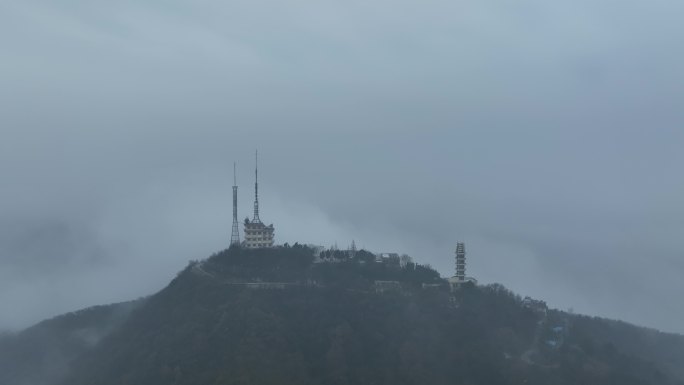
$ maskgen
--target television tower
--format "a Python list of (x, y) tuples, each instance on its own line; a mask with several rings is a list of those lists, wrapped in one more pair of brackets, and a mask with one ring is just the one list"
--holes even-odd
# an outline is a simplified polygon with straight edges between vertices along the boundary
[(253, 218), (252, 222), (260, 223), (259, 213), (258, 190), (258, 150), (256, 150), (255, 153), (255, 194), (254, 211)]
[(258, 152), (255, 151), (255, 190), (254, 213), (253, 219), (250, 222), (249, 218), (245, 218), (244, 225), (244, 246), (249, 249), (262, 248), (269, 248), (274, 246), (274, 228), (273, 224), (266, 225), (260, 220), (259, 215), (258, 186)]
[(233, 197), (233, 219), (231, 241), (231, 245), (240, 245), (240, 238), (238, 221), (237, 206), (237, 194), (238, 188), (236, 180), (236, 165), (234, 161), (234, 174)]

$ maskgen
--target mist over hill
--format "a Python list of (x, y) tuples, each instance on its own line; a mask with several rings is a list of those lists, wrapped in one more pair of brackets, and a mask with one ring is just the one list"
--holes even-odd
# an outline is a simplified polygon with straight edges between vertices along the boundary
[(454, 288), (429, 266), (389, 259), (377, 262), (375, 255), (363, 250), (353, 253), (336, 250), (320, 252), (298, 244), (270, 249), (249, 250), (236, 247), (218, 253), (203, 261), (193, 261), (161, 291), (145, 299), (127, 303), (92, 308), (48, 320), (15, 335), (0, 338), (0, 383), (8, 385), (209, 384), (546, 384), (684, 384), (684, 337), (613, 321), (577, 315), (550, 309), (538, 301), (523, 299), (501, 286), (464, 284)]
[(42, 322), (19, 333), (14, 334), (8, 332), (0, 336), (0, 384), (15, 385), (29, 385), (54, 384), (61, 380), (69, 371), (72, 362), (95, 347), (106, 335), (121, 327), (122, 323), (128, 318), (132, 311), (144, 303), (144, 298), (134, 301), (93, 307), (56, 317)]

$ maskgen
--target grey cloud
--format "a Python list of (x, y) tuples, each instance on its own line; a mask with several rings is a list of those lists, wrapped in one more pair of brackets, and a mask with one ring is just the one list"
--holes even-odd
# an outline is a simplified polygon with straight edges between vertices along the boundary
[(495, 1), (306, 1), (286, 4), (272, 1), (66, 2), (12, 1), (0, 3), (0, 228), (1, 306), (13, 310), (0, 315), (0, 327), (20, 328), (41, 318), (88, 305), (129, 299), (158, 290), (190, 259), (202, 258), (227, 244), (230, 233), (230, 164), (239, 161), (240, 216), (250, 211), (252, 152), (257, 146), (262, 153), (263, 219), (275, 223), (278, 242), (356, 243), (380, 251), (398, 250), (450, 274), (455, 241), (467, 241), (471, 273), (485, 282), (499, 281), (519, 292), (548, 300), (553, 305), (681, 332), (677, 293), (681, 292), (682, 178), (682, 105), (681, 3), (665, 0), (626, 4), (603, 1), (547, 2), (527, 0), (509, 4)]

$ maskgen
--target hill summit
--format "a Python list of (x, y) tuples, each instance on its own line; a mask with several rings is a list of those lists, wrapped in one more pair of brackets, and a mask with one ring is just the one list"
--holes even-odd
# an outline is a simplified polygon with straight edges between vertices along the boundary
[[(20, 351), (36, 332), (30, 329), (0, 341), (0, 383), (9, 385), (38, 384), (100, 385), (143, 384), (462, 384), (467, 385), (530, 384), (683, 384), (684, 338), (618, 322), (580, 316), (549, 309), (539, 301), (522, 299), (500, 285), (477, 286), (471, 283), (454, 287), (431, 268), (413, 263), (377, 262), (374, 254), (361, 250), (352, 255), (334, 250), (320, 252), (297, 244), (269, 249), (230, 248), (202, 261), (191, 262), (167, 287), (151, 297), (128, 304), (102, 308), (95, 316), (76, 313), (41, 323), (41, 335), (60, 332), (59, 343), (77, 345), (69, 349), (68, 368), (49, 378), (34, 376), (33, 382), (22, 382), (26, 377), (20, 368), (4, 365), (12, 352)], [(73, 344), (74, 337), (85, 328), (101, 331), (105, 335), (89, 344)], [(39, 367), (50, 359), (37, 353), (27, 356)], [(116, 322), (108, 322), (116, 314)]]

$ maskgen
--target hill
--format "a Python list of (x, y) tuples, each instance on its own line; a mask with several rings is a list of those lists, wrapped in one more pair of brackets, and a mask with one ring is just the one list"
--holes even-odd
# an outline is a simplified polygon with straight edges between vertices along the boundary
[[(108, 316), (86, 322), (88, 312), (116, 313), (115, 308), (100, 308), (67, 318), (71, 335), (77, 323), (114, 325), (94, 345), (80, 345), (81, 353), (67, 357), (71, 370), (56, 383), (73, 385), (98, 384), (415, 384), (622, 384), (683, 384), (679, 368), (684, 367), (684, 338), (618, 322), (575, 315), (547, 309), (536, 302), (525, 301), (499, 285), (479, 286), (465, 285), (455, 291), (430, 267), (409, 263), (404, 265), (394, 261), (375, 262), (374, 255), (361, 251), (352, 256), (334, 250), (323, 254), (327, 261), (316, 260), (313, 249), (297, 245), (272, 249), (250, 250), (231, 248), (200, 262), (191, 262), (164, 290), (128, 308), (120, 323), (107, 322)], [(58, 332), (57, 321), (51, 320), (44, 324)], [(27, 384), (32, 382), (0, 382), (9, 385)]]
[(69, 364), (95, 346), (102, 338), (121, 326), (133, 310), (143, 304), (143, 300), (95, 307), (63, 315), (40, 323), (17, 334), (6, 334), (0, 338), (0, 384), (13, 385), (44, 385), (55, 384), (65, 376), (69, 369)]

